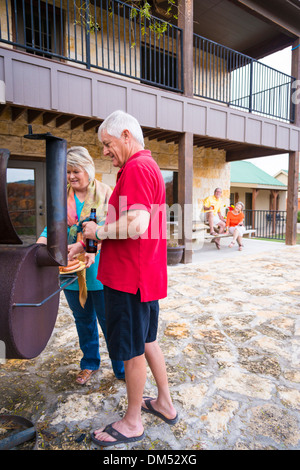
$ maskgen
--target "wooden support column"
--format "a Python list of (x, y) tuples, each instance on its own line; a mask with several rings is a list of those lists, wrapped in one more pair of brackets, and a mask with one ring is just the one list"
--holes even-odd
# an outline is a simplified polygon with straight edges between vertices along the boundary
[(278, 190), (270, 190), (270, 210), (272, 211), (276, 211), (277, 209), (277, 200), (279, 192)]
[[(187, 132), (180, 136), (178, 147), (178, 201), (182, 211), (182, 232), (181, 241), (185, 246), (182, 262), (187, 263), (192, 262), (192, 224), (193, 212), (192, 208), (193, 202), (193, 133)], [(193, 0), (178, 0), (178, 26), (182, 29), (183, 39), (183, 84), (184, 96), (193, 97)]]
[(182, 29), (183, 39), (183, 81), (184, 95), (191, 97), (193, 96), (193, 25), (193, 0), (178, 0), (178, 27)]
[(276, 233), (276, 216), (277, 204), (277, 200), (279, 192), (278, 190), (270, 190), (270, 211), (272, 211), (272, 232), (275, 233)]
[[(286, 238), (286, 245), (295, 245), (297, 238), (297, 222), (298, 200), (299, 172), (299, 162), (300, 152), (290, 152), (289, 155), (288, 184), (287, 209)], [(298, 80), (300, 80), (300, 47), (296, 47), (300, 45), (300, 37), (294, 43), (292, 47), (292, 75)], [(300, 103), (295, 102), (295, 125), (300, 127)], [(294, 96), (298, 95), (296, 92)]]
[(178, 200), (182, 215), (181, 242), (185, 247), (182, 262), (184, 263), (188, 263), (192, 262), (192, 225), (193, 211), (192, 207), (193, 203), (193, 133), (185, 133), (180, 138), (178, 148)]
[(256, 228), (255, 227), (255, 217), (256, 203), (256, 199), (259, 193), (259, 190), (255, 188), (253, 188), (252, 191), (252, 229)]
[(289, 155), (288, 182), (287, 212), (286, 233), (286, 245), (295, 245), (297, 238), (297, 223), (298, 201), (299, 170), (299, 152), (290, 152)]

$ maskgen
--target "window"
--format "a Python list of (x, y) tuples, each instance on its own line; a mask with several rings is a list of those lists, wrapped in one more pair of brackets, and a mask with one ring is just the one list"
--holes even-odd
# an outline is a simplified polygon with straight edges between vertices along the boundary
[(178, 172), (176, 172), (169, 170), (161, 170), (162, 175), (165, 183), (166, 191), (166, 203), (171, 207), (173, 204), (178, 203)]
[(64, 34), (64, 18), (63, 11), (54, 3), (53, 5), (39, 0), (26, 0), (22, 2), (13, 2), (16, 6), (12, 10), (14, 15), (13, 22), (15, 29), (14, 33), (15, 41), (19, 45), (24, 45), (23, 49), (27, 52), (51, 58), (53, 54), (63, 56), (63, 43), (62, 39)]
[(142, 81), (149, 82), (154, 85), (164, 86), (170, 88), (178, 88), (178, 62), (176, 54), (170, 52), (164, 47), (157, 48), (152, 46), (150, 47), (144, 43), (141, 49), (141, 77)]
[(245, 208), (249, 210), (252, 210), (252, 193), (250, 193), (246, 192), (245, 195)]
[(8, 209), (11, 221), (16, 231), (24, 244), (30, 244), (34, 243), (46, 225), (46, 212), (45, 208), (46, 192), (46, 183), (45, 179), (46, 165), (44, 162), (40, 162), (17, 160), (13, 160), (9, 159), (7, 171), (6, 175), (7, 179), (7, 189)]
[[(162, 175), (165, 182), (166, 194), (166, 203), (169, 208), (171, 208), (174, 204), (178, 204), (178, 172), (175, 172), (171, 170), (161, 170)], [(174, 206), (175, 211), (170, 212), (170, 221), (173, 221), (178, 219), (178, 215), (176, 211), (176, 206)]]

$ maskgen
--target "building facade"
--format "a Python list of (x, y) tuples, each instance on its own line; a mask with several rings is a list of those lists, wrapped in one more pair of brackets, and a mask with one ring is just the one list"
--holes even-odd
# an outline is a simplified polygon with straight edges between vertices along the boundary
[[(168, 204), (179, 203), (183, 213), (182, 242), (191, 240), (192, 221), (199, 219), (203, 200), (218, 186), (222, 187), (224, 199), (229, 204), (230, 192), (230, 162), (255, 157), (286, 153), (290, 155), (287, 210), (287, 244), (295, 244), (298, 187), (295, 175), (299, 173), (300, 127), (299, 107), (295, 99), (300, 71), (300, 11), (297, 5), (283, 0), (262, 2), (244, 0), (204, 1), (179, 0), (175, 6), (176, 15), (166, 16), (167, 2), (154, 2), (160, 6), (152, 11), (156, 16), (146, 17), (130, 5), (116, 0), (25, 0), (21, 2), (1, 0), (0, 67), (0, 147), (10, 149), (11, 176), (18, 169), (34, 171), (35, 197), (31, 207), (34, 231), (37, 236), (45, 224), (45, 147), (44, 142), (27, 140), (24, 136), (31, 124), (34, 133), (50, 132), (67, 140), (68, 146), (79, 145), (87, 147), (95, 161), (97, 178), (111, 186), (115, 185), (116, 171), (103, 155), (97, 136), (97, 127), (114, 110), (121, 109), (134, 115), (143, 127), (146, 146), (160, 166), (168, 186)], [(292, 48), (292, 75), (283, 74), (260, 63), (259, 58), (288, 46)], [(192, 251), (186, 249), (183, 262), (192, 261)], [(22, 180), (32, 179), (29, 172)]]
[[(288, 171), (283, 169), (282, 169), (275, 174), (274, 173), (274, 178), (275, 178), (280, 182), (283, 184), (287, 185), (288, 183)], [(298, 182), (298, 211), (300, 211), (300, 175), (299, 173)]]

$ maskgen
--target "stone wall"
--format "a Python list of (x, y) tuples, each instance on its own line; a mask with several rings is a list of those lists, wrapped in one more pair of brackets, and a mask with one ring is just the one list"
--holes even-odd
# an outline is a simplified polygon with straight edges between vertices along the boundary
[[(223, 190), (224, 204), (228, 204), (230, 193), (230, 164), (226, 163), (226, 151), (215, 149), (194, 147), (193, 205), (194, 211), (193, 218), (198, 220), (204, 198), (208, 195), (213, 194), (215, 187), (220, 186)], [(33, 133), (44, 133), (49, 132), (58, 137), (66, 139), (69, 147), (81, 145), (87, 148), (94, 160), (96, 169), (96, 178), (114, 188), (118, 169), (113, 167), (109, 157), (103, 156), (102, 147), (98, 139), (97, 133), (94, 129), (84, 132), (81, 127), (71, 130), (69, 122), (59, 127), (55, 127), (55, 120), (44, 126), (41, 116), (32, 123)], [(9, 149), (13, 158), (17, 157), (28, 160), (45, 159), (45, 142), (25, 139), (24, 135), (28, 133), (28, 127), (26, 111), (16, 120), (12, 122), (10, 112), (8, 108), (0, 115), (0, 147)], [(153, 157), (161, 169), (178, 171), (178, 144), (161, 142), (145, 138), (145, 147), (151, 150)]]
[[(230, 197), (230, 163), (226, 163), (226, 152), (223, 150), (200, 147), (199, 149), (194, 147), (194, 167), (193, 190), (193, 218), (198, 221), (199, 217), (199, 214), (203, 205), (203, 201), (208, 195), (212, 195), (216, 187), (219, 187), (223, 189), (222, 198), (225, 206), (228, 206)], [(225, 207), (224, 208), (224, 215), (225, 213)]]

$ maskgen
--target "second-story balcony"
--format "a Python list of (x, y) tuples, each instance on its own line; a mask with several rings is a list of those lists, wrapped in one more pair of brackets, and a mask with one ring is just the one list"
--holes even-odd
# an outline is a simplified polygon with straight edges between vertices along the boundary
[[(145, 17), (138, 9), (117, 0), (95, 0), (91, 1), (73, 0), (40, 0), (0, 1), (1, 20), (0, 25), (0, 43), (18, 50), (55, 60), (76, 63), (87, 68), (120, 75), (136, 80), (142, 83), (183, 94), (183, 35), (181, 29), (153, 16)], [(193, 65), (194, 95), (202, 99), (208, 99), (249, 112), (256, 113), (288, 122), (294, 122), (294, 105), (291, 100), (294, 78), (265, 65), (255, 59), (198, 35), (194, 34), (194, 58)]]

